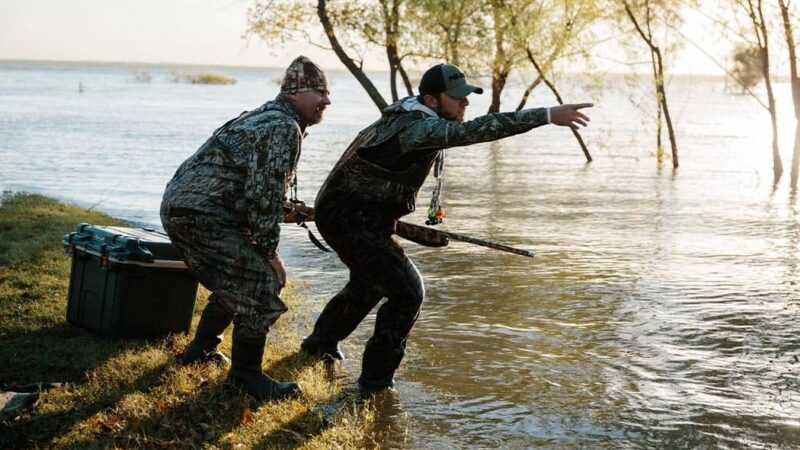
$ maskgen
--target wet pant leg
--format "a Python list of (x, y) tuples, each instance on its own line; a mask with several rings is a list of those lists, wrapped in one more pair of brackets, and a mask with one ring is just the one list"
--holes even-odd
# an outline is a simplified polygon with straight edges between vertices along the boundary
[(393, 235), (395, 220), (370, 210), (323, 204), (317, 211), (317, 225), (320, 232), (350, 271), (350, 280), (343, 290), (329, 302), (317, 323), (321, 332), (328, 333), (332, 338), (340, 340), (350, 334), (382, 297), (386, 297), (388, 301), (379, 308), (373, 335), (368, 342), (365, 350), (359, 382), (364, 387), (378, 389), (392, 386), (394, 373), (399, 366), (405, 353), (406, 340), (418, 316), (424, 297), (424, 286), (421, 276)]
[(334, 345), (348, 337), (382, 298), (383, 294), (360, 280), (351, 278), (341, 291), (334, 296), (325, 306), (314, 326), (313, 334), (320, 342), (329, 346)]
[(367, 343), (362, 360), (362, 372), (359, 378), (359, 384), (370, 389), (380, 389), (394, 386), (394, 374), (404, 357), (407, 339), (419, 315), (424, 296), (424, 286), (418, 271), (409, 258), (405, 257), (400, 271), (391, 274), (396, 278), (391, 286), (387, 286), (387, 301), (378, 309), (374, 333)]

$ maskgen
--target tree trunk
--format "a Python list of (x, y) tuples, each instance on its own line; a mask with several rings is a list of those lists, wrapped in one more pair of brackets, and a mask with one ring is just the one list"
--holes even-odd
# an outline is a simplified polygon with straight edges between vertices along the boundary
[(794, 144), (792, 164), (791, 175), (791, 186), (792, 190), (796, 190), (797, 186), (798, 179), (798, 165), (800, 165), (800, 119), (796, 123), (795, 137)]
[(334, 29), (326, 10), (326, 0), (318, 0), (317, 10), (320, 21), (332, 47), (339, 60), (343, 63), (364, 89), (377, 107), (381, 111), (389, 105), (385, 100), (368, 77), (352, 58), (347, 55), (335, 35)]
[(402, 79), (407, 92), (407, 95), (410, 96), (414, 95), (413, 90), (412, 84), (410, 79), (402, 64), (402, 59), (398, 59), (397, 67)]
[(397, 81), (398, 65), (399, 59), (397, 55), (396, 47), (392, 45), (387, 45), (386, 48), (390, 71), (390, 85), (392, 100), (395, 103), (398, 99)]
[(385, 34), (387, 58), (389, 64), (390, 74), (390, 87), (393, 103), (399, 99), (397, 87), (397, 77), (400, 67), (400, 60), (397, 48), (400, 10), (400, 4), (403, 0), (391, 0), (391, 7), (387, 3), (388, 0), (381, 1), (383, 11)]
[[(664, 81), (663, 61), (659, 47), (654, 44), (650, 24), (650, 14), (649, 3), (646, 3), (647, 9), (646, 23), (647, 31), (646, 33), (633, 13), (627, 1), (623, 1), (624, 8), (640, 36), (648, 46), (651, 52), (657, 96), (657, 103), (663, 112), (667, 126), (670, 139), (673, 161), (673, 169), (679, 166), (677, 146), (673, 127), (667, 104), (666, 95), (663, 81)], [(659, 139), (658, 144), (660, 149), (661, 144), (660, 133), (661, 123), (659, 119), (658, 124), (659, 130)]]
[(657, 163), (660, 167), (663, 162), (664, 153), (663, 148), (662, 131), (663, 133), (663, 109), (661, 101), (661, 93), (658, 84), (658, 71), (656, 59), (656, 52), (651, 48), (650, 52), (651, 60), (651, 68), (655, 81), (656, 79), (655, 88), (655, 97), (657, 106), (656, 123), (656, 151)]
[(777, 184), (781, 177), (783, 172), (783, 168), (779, 150), (776, 106), (771, 82), (769, 56), (769, 49), (767, 29), (763, 14), (762, 0), (757, 0), (757, 6), (753, 4), (753, 0), (748, 0), (749, 15), (753, 25), (755, 34), (758, 41), (761, 69), (765, 84), (768, 100), (767, 108), (770, 114), (772, 133), (773, 179), (774, 184)]
[(659, 48), (655, 46), (655, 50), (658, 73), (657, 87), (660, 91), (659, 98), (667, 127), (671, 147), (673, 166), (675, 169), (679, 167), (678, 151), (675, 133), (668, 107), (664, 81), (663, 62)]
[(770, 115), (772, 134), (772, 144), (773, 164), (774, 182), (777, 183), (782, 176), (783, 170), (779, 149), (776, 103), (772, 86), (769, 76), (770, 76), (769, 58), (768, 53), (768, 48), (764, 47), (761, 52), (762, 68), (768, 100), (768, 110)]
[(493, 69), (492, 80), (492, 101), (488, 110), (489, 113), (499, 112), (500, 108), (501, 95), (507, 80), (508, 72)]
[(505, 31), (502, 23), (501, 10), (503, 7), (502, 0), (492, 0), (493, 23), (495, 42), (495, 53), (492, 65), (492, 100), (487, 113), (499, 112), (502, 92), (506, 83), (509, 72), (507, 68), (504, 46), (505, 36)]
[(519, 111), (523, 109), (531, 92), (542, 82), (542, 77), (538, 76), (526, 89), (515, 111)]
[(790, 81), (796, 124), (795, 138), (791, 166), (790, 184), (793, 189), (796, 189), (800, 170), (800, 77), (798, 74), (798, 64), (795, 43), (790, 19), (788, 2), (782, 0), (778, 0), (784, 27), (786, 41), (789, 55)]
[[(549, 80), (547, 78), (543, 72), (543, 70), (534, 57), (530, 49), (531, 48), (526, 49), (528, 58), (534, 66), (539, 74), (540, 79), (544, 82), (553, 93), (560, 105), (565, 104), (559, 92), (553, 83)], [(587, 147), (580, 134), (577, 130), (571, 129), (574, 136), (578, 142), (586, 158), (588, 163), (592, 162), (593, 160), (589, 152)]]

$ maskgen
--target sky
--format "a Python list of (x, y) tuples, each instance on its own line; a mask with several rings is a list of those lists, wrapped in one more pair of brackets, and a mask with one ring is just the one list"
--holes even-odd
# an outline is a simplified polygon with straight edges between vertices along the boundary
[[(304, 54), (324, 67), (345, 69), (332, 52), (300, 42), (285, 45), (264, 43), (256, 37), (245, 39), (246, 13), (253, 0), (0, 0), (0, 59), (137, 62), (142, 63), (177, 63), (207, 65), (265, 66), (280, 67), (299, 54)], [(721, 75), (721, 71), (701, 53), (687, 45), (673, 65), (674, 73)], [(700, 42), (709, 42), (702, 16), (696, 15), (688, 18), (685, 33)], [(367, 60), (366, 69), (385, 69), (384, 62), (378, 57)]]

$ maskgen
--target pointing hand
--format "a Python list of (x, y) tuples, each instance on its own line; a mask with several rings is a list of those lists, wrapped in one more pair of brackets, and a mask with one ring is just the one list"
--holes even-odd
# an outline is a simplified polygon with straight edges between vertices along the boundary
[(574, 130), (578, 130), (579, 126), (588, 127), (589, 117), (579, 111), (580, 109), (594, 107), (594, 103), (579, 103), (577, 104), (566, 104), (550, 108), (551, 118), (551, 123), (560, 126), (568, 126)]

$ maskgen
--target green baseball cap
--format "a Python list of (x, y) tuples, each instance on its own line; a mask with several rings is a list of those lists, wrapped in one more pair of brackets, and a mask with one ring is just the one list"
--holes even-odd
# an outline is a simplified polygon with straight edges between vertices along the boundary
[(434, 95), (440, 93), (445, 93), (450, 96), (456, 98), (464, 98), (473, 92), (479, 94), (483, 94), (483, 89), (479, 87), (468, 84), (465, 75), (458, 67), (448, 64), (439, 64), (427, 70), (423, 75), (419, 85), (419, 92), (421, 96), (428, 95)]

